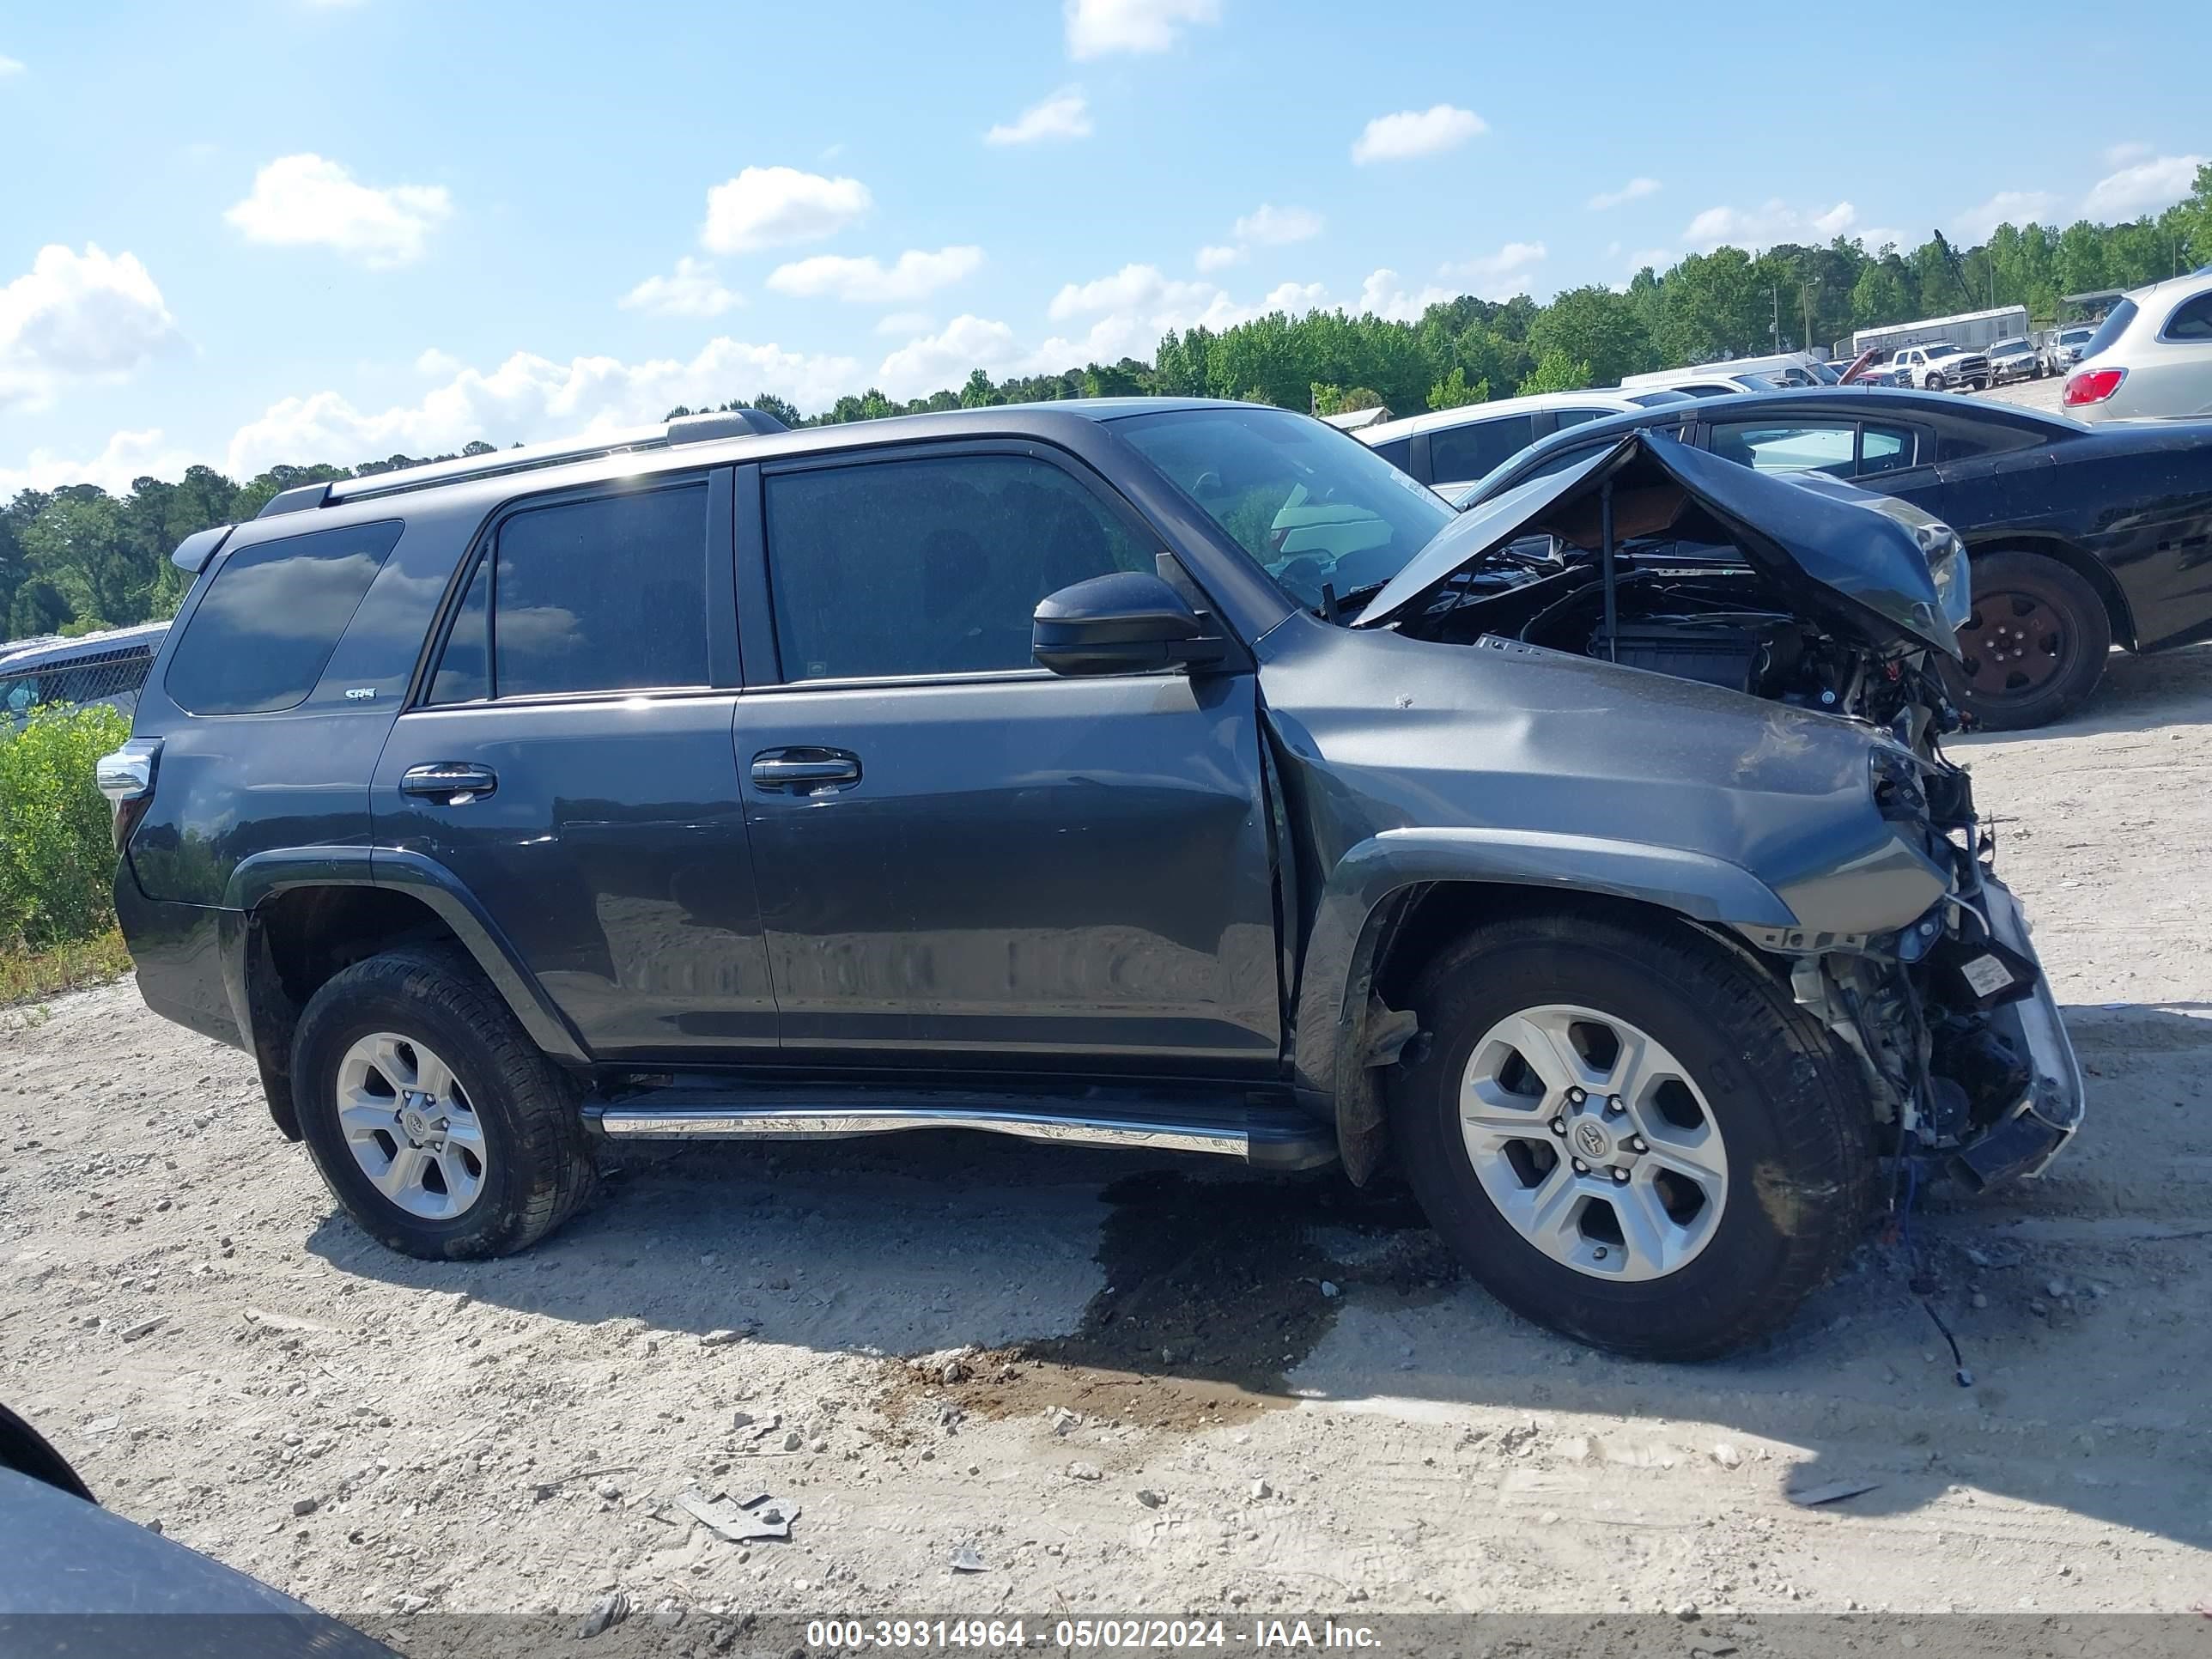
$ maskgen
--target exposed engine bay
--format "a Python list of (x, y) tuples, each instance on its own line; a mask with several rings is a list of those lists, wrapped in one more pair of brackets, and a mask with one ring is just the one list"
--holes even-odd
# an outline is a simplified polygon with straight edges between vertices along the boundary
[(1953, 532), (1911, 507), (1822, 480), (1782, 483), (1665, 445), (1639, 443), (1577, 479), (1531, 481), (1528, 512), (1501, 496), (1487, 525), (1471, 526), (1454, 562), (1437, 559), (1375, 602), (1360, 625), (1383, 619), (1406, 636), (1511, 653), (1560, 653), (1607, 660), (1865, 723), (1874, 806), (1899, 837), (1948, 878), (1946, 893), (1905, 927), (1873, 934), (1810, 936), (1788, 928), (1746, 934), (1861, 1066), (1893, 1167), (1952, 1175), (1972, 1185), (2039, 1172), (2069, 1137), (2082, 1112), (2080, 1073), (2013, 896), (1994, 874), (1995, 841), (1977, 818), (1969, 775), (1943, 756), (1940, 740), (1961, 723), (1935, 669), (1968, 608), (1966, 557)]

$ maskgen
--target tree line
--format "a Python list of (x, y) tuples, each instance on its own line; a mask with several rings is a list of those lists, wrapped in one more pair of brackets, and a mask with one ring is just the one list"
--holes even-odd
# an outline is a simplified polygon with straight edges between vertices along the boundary
[[(2199, 168), (2191, 195), (2159, 216), (2118, 225), (1999, 226), (1984, 244), (1960, 250), (1937, 236), (1908, 251), (1838, 238), (1824, 246), (1783, 245), (1754, 253), (1730, 246), (1686, 257), (1664, 271), (1640, 269), (1623, 291), (1595, 285), (1564, 290), (1541, 306), (1524, 295), (1498, 302), (1467, 295), (1430, 306), (1413, 322), (1322, 310), (1296, 317), (1278, 311), (1229, 328), (1169, 331), (1151, 363), (1131, 358), (1052, 374), (994, 379), (979, 368), (959, 386), (902, 403), (872, 388), (809, 416), (773, 393), (720, 405), (759, 407), (796, 427), (1017, 402), (1136, 394), (1239, 398), (1322, 413), (1382, 404), (1401, 414), (1537, 392), (1613, 385), (1627, 374), (1844, 340), (1856, 329), (1999, 305), (2023, 304), (2039, 325), (2056, 319), (2063, 295), (2138, 286), (2212, 260), (2212, 165)], [(187, 533), (251, 518), (272, 495), (299, 483), (373, 473), (447, 457), (395, 456), (346, 467), (323, 463), (278, 466), (240, 483), (207, 466), (192, 466), (178, 483), (141, 477), (120, 497), (88, 483), (21, 492), (0, 512), (0, 640), (121, 626), (172, 615), (186, 585), (167, 556)], [(478, 440), (460, 453), (489, 453), (494, 447)]]

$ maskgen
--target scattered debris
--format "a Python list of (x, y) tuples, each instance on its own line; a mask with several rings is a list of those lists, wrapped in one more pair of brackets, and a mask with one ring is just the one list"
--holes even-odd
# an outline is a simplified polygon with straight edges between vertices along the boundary
[(1102, 1480), (1103, 1472), (1097, 1465), (1080, 1461), (1071, 1462), (1067, 1469), (1068, 1475), (1076, 1480), (1096, 1481)]
[(121, 1341), (129, 1343), (152, 1334), (166, 1323), (166, 1316), (155, 1316), (136, 1322), (123, 1328), (119, 1334)]
[(1140, 1489), (1136, 1494), (1137, 1500), (1146, 1508), (1154, 1509), (1161, 1508), (1166, 1500), (1160, 1492), (1152, 1489)]
[(1273, 1490), (1270, 1483), (1264, 1479), (1256, 1479), (1252, 1483), (1250, 1489), (1250, 1495), (1254, 1500), (1265, 1500), (1273, 1496)]
[(1711, 1454), (1713, 1462), (1723, 1468), (1732, 1469), (1739, 1468), (1743, 1461), (1742, 1452), (1732, 1443), (1724, 1442), (1715, 1444)]
[(594, 1638), (625, 1620), (631, 1611), (629, 1598), (623, 1591), (617, 1589), (599, 1597), (577, 1630), (578, 1638), (586, 1639)]
[(319, 1499), (309, 1495), (297, 1499), (291, 1505), (294, 1516), (304, 1516), (313, 1514), (319, 1506)]
[(704, 1333), (697, 1339), (699, 1347), (708, 1348), (733, 1345), (747, 1339), (757, 1327), (749, 1327), (742, 1329), (718, 1328)]
[(953, 1552), (951, 1564), (954, 1571), (976, 1574), (987, 1570), (980, 1553), (971, 1546), (961, 1546)]
[(789, 1540), (792, 1523), (801, 1511), (794, 1505), (773, 1499), (764, 1492), (742, 1503), (731, 1500), (725, 1493), (718, 1492), (710, 1498), (695, 1486), (676, 1498), (676, 1504), (725, 1540), (742, 1544), (767, 1540)]
[(1805, 1508), (1819, 1507), (1864, 1493), (1880, 1487), (1881, 1481), (1845, 1480), (1829, 1482), (1807, 1489), (1789, 1491), (1785, 1495), (1793, 1504)]

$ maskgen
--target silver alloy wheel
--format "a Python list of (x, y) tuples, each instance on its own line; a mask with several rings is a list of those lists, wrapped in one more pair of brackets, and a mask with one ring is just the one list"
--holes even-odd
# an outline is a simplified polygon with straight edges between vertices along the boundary
[(1485, 1194), (1522, 1237), (1552, 1259), (1592, 1277), (1624, 1281), (1657, 1279), (1681, 1269), (1711, 1243), (1725, 1206), (1729, 1167), (1719, 1127), (1687, 1069), (1647, 1033), (1615, 1016), (1579, 1006), (1542, 1004), (1501, 1019), (1475, 1043), (1462, 1083), (1459, 1108), (1465, 1147)]
[(411, 1215), (428, 1220), (450, 1220), (469, 1210), (483, 1191), (487, 1152), (482, 1127), (460, 1082), (448, 1066), (419, 1041), (388, 1031), (360, 1037), (347, 1049), (337, 1069), (337, 1099), (339, 1122), (346, 1144), (365, 1175), (386, 1198)]

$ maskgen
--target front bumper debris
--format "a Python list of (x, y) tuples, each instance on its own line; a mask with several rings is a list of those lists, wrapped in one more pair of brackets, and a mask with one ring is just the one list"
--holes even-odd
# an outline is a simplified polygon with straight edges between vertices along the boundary
[(2085, 1111), (2085, 1093), (2081, 1069), (2016, 899), (2001, 880), (1984, 875), (1978, 893), (1994, 939), (2036, 964), (2038, 977), (2033, 994), (1991, 1011), (1990, 1023), (2027, 1060), (2029, 1080), (2022, 1094), (1980, 1135), (1950, 1155), (1953, 1170), (1977, 1188), (2009, 1179), (2039, 1176), (2078, 1129)]

